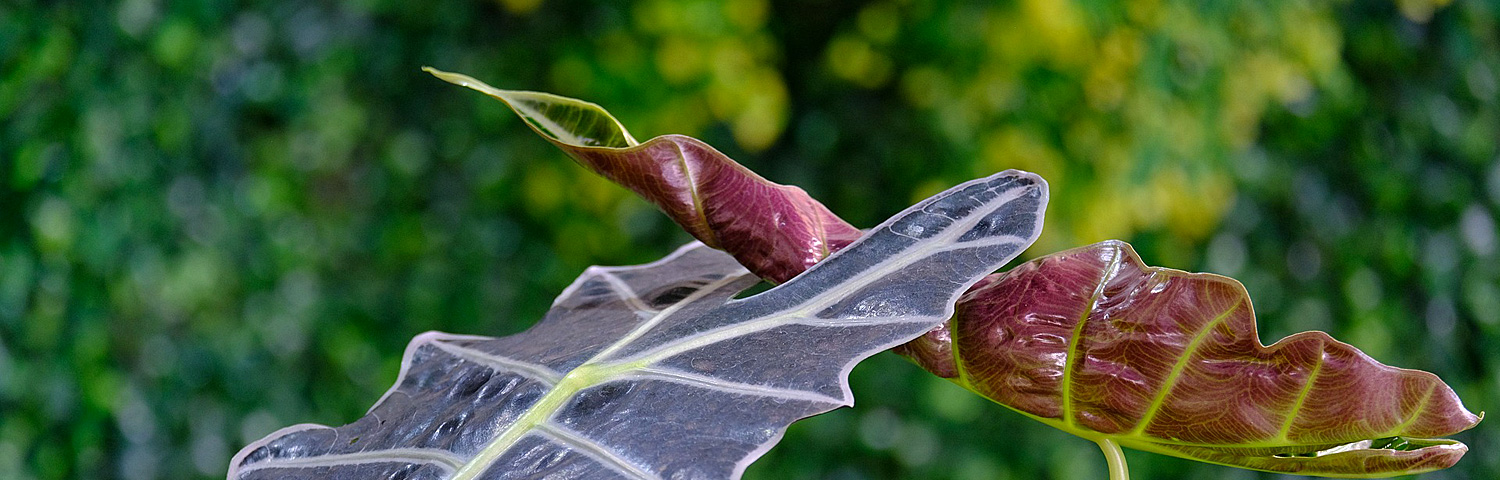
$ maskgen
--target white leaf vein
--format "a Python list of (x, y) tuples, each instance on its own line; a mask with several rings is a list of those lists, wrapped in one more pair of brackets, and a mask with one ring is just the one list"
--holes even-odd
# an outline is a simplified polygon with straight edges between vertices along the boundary
[(544, 366), (447, 343), (438, 340), (430, 343), (441, 350), (464, 360), (488, 366), (497, 370), (514, 372), (544, 383), (549, 386), (556, 385), (563, 375)]
[(395, 448), (344, 454), (334, 454), (295, 458), (272, 459), (245, 466), (238, 471), (244, 473), (263, 469), (335, 467), (347, 465), (386, 463), (411, 463), (436, 465), (448, 472), (454, 471), (464, 462), (449, 451), (434, 449), (412, 448)]
[(719, 378), (674, 369), (658, 367), (646, 367), (631, 373), (627, 378), (636, 378), (665, 381), (728, 393), (750, 395), (791, 400), (825, 403), (839, 405), (846, 402), (842, 399), (805, 390), (783, 388), (747, 383), (730, 381)]
[(648, 472), (630, 462), (613, 450), (605, 446), (565, 428), (549, 422), (537, 424), (536, 429), (541, 432), (552, 441), (571, 447), (599, 461), (605, 466), (627, 476), (645, 480), (661, 480), (660, 476)]

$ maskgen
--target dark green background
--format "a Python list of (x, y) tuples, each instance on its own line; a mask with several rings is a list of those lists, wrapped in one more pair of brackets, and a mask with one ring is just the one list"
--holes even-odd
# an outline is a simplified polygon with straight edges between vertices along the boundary
[[(405, 343), (425, 330), (502, 336), (526, 328), (586, 265), (649, 262), (688, 238), (625, 191), (589, 176), (537, 137), (498, 102), (422, 74), (423, 64), (470, 74), (502, 88), (543, 90), (599, 102), (642, 138), (670, 132), (697, 135), (775, 181), (800, 185), (856, 225), (867, 226), (948, 185), (1006, 168), (1036, 170), (1053, 185), (1047, 230), (1029, 257), (1112, 237), (1132, 241), (1148, 263), (1232, 275), (1249, 286), (1266, 340), (1307, 329), (1324, 329), (1386, 363), (1437, 372), (1478, 412), (1500, 400), (1500, 291), (1496, 219), (1500, 206), (1500, 7), (1489, 1), (1254, 2), (1026, 0), (1021, 2), (660, 0), (632, 3), (540, 0), (288, 2), (179, 1), (61, 2), (21, 0), (0, 4), (0, 478), (216, 478), (239, 447), (281, 426), (304, 422), (344, 424), (357, 418), (393, 381)], [(1036, 424), (883, 354), (854, 371), (857, 406), (799, 423), (747, 476), (755, 478), (1102, 479), (1103, 460), (1094, 445)], [(1474, 450), (1457, 468), (1422, 477), (1488, 479), (1500, 476), (1500, 431), (1484, 425), (1459, 437)], [(1272, 476), (1131, 452), (1136, 478), (1268, 478)]]

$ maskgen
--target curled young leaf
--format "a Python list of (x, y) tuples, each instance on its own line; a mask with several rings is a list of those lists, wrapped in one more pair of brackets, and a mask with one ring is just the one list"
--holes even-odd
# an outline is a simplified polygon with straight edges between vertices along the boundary
[(586, 168), (629, 189), (654, 204), (701, 242), (729, 253), (761, 278), (777, 283), (786, 281), (859, 237), (860, 231), (837, 217), (798, 187), (775, 184), (757, 175), (700, 140), (680, 135), (663, 135), (638, 144), (615, 118), (595, 104), (549, 94), (497, 89), (466, 75), (444, 72), (429, 67), (424, 70), (448, 82), (478, 90), (506, 104), (532, 128)]
[(1047, 185), (1036, 175), (1012, 171), (965, 183), (907, 209), (795, 279), (743, 300), (731, 297), (758, 281), (726, 254), (693, 244), (652, 265), (589, 269), (558, 298), (544, 320), (526, 332), (502, 338), (427, 333), (416, 337), (407, 349), (398, 381), (364, 418), (345, 426), (298, 425), (284, 429), (244, 448), (231, 460), (230, 479), (295, 478), (511, 479), (530, 478), (601, 479), (738, 478), (748, 464), (775, 444), (792, 421), (853, 403), (846, 376), (858, 361), (922, 334), (952, 315), (954, 301), (967, 287), (1022, 252), (1040, 234)]
[(1455, 393), (1431, 373), (1386, 366), (1321, 332), (1303, 332), (1264, 347), (1259, 341), (1249, 298), (1243, 287), (1231, 278), (1146, 266), (1126, 242), (1110, 241), (1046, 256), (984, 280), (963, 296), (955, 320), (909, 345), (920, 363), (977, 393), (1055, 427), (1092, 440), (1107, 438), (1127, 447), (1242, 468), (1308, 475), (1351, 477), (1390, 476), (1451, 467), (1468, 449), (1459, 441), (1435, 439), (1469, 429), (1481, 419), (1464, 408)]

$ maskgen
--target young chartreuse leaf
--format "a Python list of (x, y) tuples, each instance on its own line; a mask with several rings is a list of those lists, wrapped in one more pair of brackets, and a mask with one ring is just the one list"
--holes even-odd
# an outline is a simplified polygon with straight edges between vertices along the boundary
[(694, 243), (655, 263), (633, 267), (591, 268), (562, 293), (541, 323), (526, 332), (501, 338), (430, 333), (419, 335), (408, 347), (396, 385), (361, 419), (346, 426), (295, 425), (245, 447), (233, 458), (228, 478), (573, 479), (664, 479), (737, 478), (749, 463), (771, 448), (792, 421), (853, 403), (846, 376), (857, 361), (923, 334), (953, 314), (953, 301), (970, 285), (1023, 251), (1039, 235), (1047, 196), (1045, 182), (1031, 173), (1008, 171), (958, 186), (905, 210), (803, 274), (765, 292), (739, 300), (732, 296), (759, 281), (726, 254)]
[(1336, 477), (1381, 477), (1449, 468), (1468, 450), (1461, 442), (1438, 439), (1471, 428), (1481, 419), (1464, 408), (1456, 394), (1432, 373), (1388, 367), (1320, 331), (1296, 334), (1267, 347), (1260, 344), (1249, 298), (1241, 283), (1226, 277), (1146, 266), (1126, 242), (1110, 241), (1046, 256), (988, 278), (963, 295), (954, 321), (905, 347), (919, 363), (988, 398), (1055, 427), (1092, 440), (1196, 460), (1256, 470)]
[[(485, 93), (509, 106), (533, 129), (589, 170), (623, 185), (660, 208), (697, 239), (710, 246), (728, 252), (753, 272), (771, 282), (784, 282), (860, 236), (860, 230), (842, 221), (798, 187), (775, 184), (761, 177), (701, 141), (683, 135), (665, 135), (637, 144), (614, 117), (594, 104), (555, 95), (497, 89), (465, 75), (439, 71), (428, 66), (425, 70), (444, 80)], [(617, 139), (605, 142), (594, 139)]]
[(424, 66), (424, 70), (446, 81), (478, 90), (502, 101), (511, 108), (535, 131), (549, 140), (559, 144), (583, 147), (622, 148), (635, 146), (639, 144), (619, 122), (598, 105), (593, 103), (541, 92), (499, 90), (466, 75), (442, 71)]

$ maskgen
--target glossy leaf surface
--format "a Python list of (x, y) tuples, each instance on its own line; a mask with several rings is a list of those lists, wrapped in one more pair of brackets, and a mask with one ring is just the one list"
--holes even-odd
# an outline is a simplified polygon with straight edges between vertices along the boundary
[(641, 143), (636, 143), (614, 117), (594, 104), (555, 95), (497, 89), (467, 76), (426, 68), (429, 72), (449, 82), (477, 90), (505, 103), (541, 135), (590, 170), (628, 188), (655, 205), (696, 238), (714, 248), (725, 250), (756, 274), (774, 283), (784, 282), (860, 236), (859, 230), (838, 218), (798, 187), (775, 184), (757, 175), (700, 140), (680, 135), (663, 135)]
[(1066, 431), (1094, 440), (1106, 436), (1128, 447), (1244, 468), (1322, 476), (1384, 476), (1446, 468), (1458, 460), (1468, 448), (1452, 440), (1427, 440), (1467, 430), (1479, 421), (1434, 374), (1385, 366), (1322, 332), (1303, 332), (1266, 347), (1259, 342), (1249, 297), (1240, 283), (1225, 277), (1146, 266), (1125, 242), (1110, 241), (1047, 256), (987, 279), (963, 296), (956, 321), (914, 343), (923, 346), (920, 362), (935, 371), (955, 371), (954, 381), (993, 400)]
[(791, 421), (853, 403), (846, 376), (856, 362), (921, 334), (951, 316), (955, 299), (971, 284), (1019, 254), (1039, 234), (1047, 195), (1044, 181), (1028, 173), (1007, 172), (963, 184), (911, 207), (792, 281), (743, 300), (731, 296), (758, 281), (727, 255), (695, 243), (656, 263), (632, 267), (590, 268), (558, 298), (544, 320), (527, 332), (503, 338), (426, 333), (417, 337), (407, 349), (401, 373), (392, 389), (360, 421), (337, 428), (315, 425), (290, 426), (246, 447), (232, 461), (229, 478), (350, 478), (464, 479), (539, 478), (734, 478), (778, 440)]

